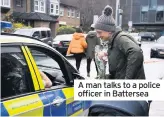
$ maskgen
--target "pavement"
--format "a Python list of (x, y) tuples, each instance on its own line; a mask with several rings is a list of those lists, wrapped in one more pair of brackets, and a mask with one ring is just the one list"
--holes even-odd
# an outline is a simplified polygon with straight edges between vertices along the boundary
[[(164, 80), (164, 59), (150, 58), (150, 50), (154, 43), (155, 42), (143, 42), (141, 47), (143, 51), (144, 57), (144, 67), (145, 71), (146, 79), (153, 80)], [(164, 101), (152, 101), (150, 108), (149, 115), (150, 116), (164, 116)], [(94, 79), (96, 76), (96, 71), (94, 61), (92, 61), (91, 66), (91, 71), (90, 75), (92, 76), (88, 77), (87, 78), (86, 64), (87, 66), (86, 58), (83, 58), (83, 59), (81, 63), (80, 70), (80, 74), (83, 76), (87, 79)], [(75, 61), (73, 57), (68, 57), (67, 59), (69, 60), (71, 64), (75, 67)], [(158, 92), (160, 93), (164, 93), (164, 92)], [(107, 71), (108, 73), (108, 70)]]

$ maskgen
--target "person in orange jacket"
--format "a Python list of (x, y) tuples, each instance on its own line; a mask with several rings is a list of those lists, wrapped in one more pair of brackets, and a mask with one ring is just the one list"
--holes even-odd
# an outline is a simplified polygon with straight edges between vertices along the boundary
[(73, 37), (69, 45), (69, 47), (67, 51), (67, 55), (71, 54), (75, 54), (74, 55), (76, 62), (76, 67), (79, 72), (79, 70), (81, 62), (82, 59), (85, 52), (85, 50), (87, 47), (87, 45), (84, 34), (83, 33), (82, 29), (78, 28), (76, 28), (76, 31), (73, 35)]

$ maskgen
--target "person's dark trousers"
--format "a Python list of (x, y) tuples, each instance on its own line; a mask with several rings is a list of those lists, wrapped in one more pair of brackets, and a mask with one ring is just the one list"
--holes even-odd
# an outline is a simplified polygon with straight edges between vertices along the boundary
[[(88, 75), (90, 72), (90, 68), (92, 59), (90, 58), (88, 58), (87, 61), (87, 71)], [(96, 66), (97, 76), (98, 74), (98, 69), (94, 58), (95, 68)]]
[(79, 70), (80, 66), (82, 58), (83, 58), (83, 53), (76, 53), (78, 54), (74, 54), (74, 55), (76, 62), (76, 67), (79, 72)]

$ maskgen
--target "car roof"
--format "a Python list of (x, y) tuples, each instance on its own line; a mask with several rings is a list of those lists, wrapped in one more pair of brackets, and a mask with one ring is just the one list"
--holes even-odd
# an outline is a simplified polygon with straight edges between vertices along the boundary
[(21, 28), (17, 30), (28, 30), (37, 31), (48, 30), (52, 30), (50, 28), (44, 27), (40, 27), (36, 28)]
[(22, 43), (33, 44), (37, 44), (45, 46), (49, 47), (48, 46), (48, 45), (42, 42), (31, 38), (19, 36), (11, 35), (0, 35), (0, 44), (2, 44), (9, 43), (7, 44), (12, 43)]

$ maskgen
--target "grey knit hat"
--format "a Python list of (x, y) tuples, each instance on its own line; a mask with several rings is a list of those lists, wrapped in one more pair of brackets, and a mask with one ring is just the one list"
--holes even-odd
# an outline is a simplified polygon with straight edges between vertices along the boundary
[(95, 29), (104, 30), (102, 31), (111, 32), (115, 32), (116, 28), (115, 21), (112, 15), (113, 15), (113, 11), (112, 6), (111, 8), (108, 4), (104, 9), (103, 12), (104, 13), (100, 16), (95, 24)]

